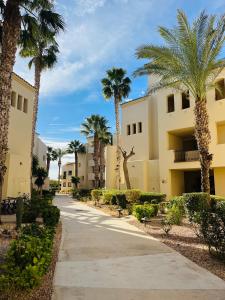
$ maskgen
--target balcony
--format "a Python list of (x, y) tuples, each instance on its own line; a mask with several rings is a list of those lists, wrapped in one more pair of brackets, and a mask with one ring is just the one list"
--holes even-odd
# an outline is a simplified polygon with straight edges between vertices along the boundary
[(185, 151), (181, 150), (175, 150), (174, 153), (174, 162), (185, 162), (198, 161), (200, 157), (199, 152), (198, 150)]

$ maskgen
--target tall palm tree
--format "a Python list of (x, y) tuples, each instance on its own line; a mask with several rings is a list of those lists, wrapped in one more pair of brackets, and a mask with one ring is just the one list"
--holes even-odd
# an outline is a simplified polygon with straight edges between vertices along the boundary
[(112, 144), (112, 136), (111, 132), (108, 131), (109, 128), (104, 126), (104, 127), (100, 129), (99, 135), (100, 145), (100, 181), (100, 187), (103, 188), (104, 188), (104, 179), (105, 161), (104, 152), (106, 145)]
[(55, 157), (54, 152), (52, 147), (47, 147), (47, 169), (46, 167), (47, 171), (47, 175), (49, 175), (49, 173), (51, 161), (53, 161), (57, 159), (57, 157)]
[[(78, 163), (79, 165), (78, 158), (78, 154), (81, 153), (85, 153), (85, 145), (80, 142), (81, 141), (75, 140), (73, 141), (71, 141), (68, 146), (67, 152), (71, 154), (74, 154), (74, 159), (75, 177), (79, 178), (78, 169)], [(77, 189), (78, 183), (79, 182), (75, 182), (75, 185)]]
[(54, 160), (58, 160), (58, 187), (60, 187), (61, 169), (62, 162), (62, 158), (67, 152), (66, 150), (58, 148), (59, 149), (54, 149), (52, 153), (53, 159)]
[[(0, 0), (0, 13), (2, 20), (1, 58), (0, 71), (0, 105), (1, 109), (0, 128), (0, 201), (2, 197), (2, 189), (4, 177), (6, 170), (6, 156), (8, 152), (8, 138), (9, 116), (10, 105), (11, 83), (11, 76), (15, 62), (16, 53), (17, 47), (20, 37), (27, 40), (27, 44), (32, 44), (34, 36), (42, 32), (50, 31), (57, 32), (59, 28), (63, 27), (63, 23), (61, 18), (54, 10), (54, 3), (50, 0), (45, 1), (41, 0), (30, 1), (24, 0), (5, 0), (7, 1)], [(41, 27), (37, 25), (42, 24)]]
[(34, 64), (35, 82), (35, 94), (33, 112), (32, 128), (31, 149), (31, 158), (33, 151), (34, 145), (34, 141), (36, 129), (38, 112), (39, 100), (40, 89), (41, 77), (42, 73), (44, 70), (53, 68), (57, 61), (57, 54), (59, 53), (58, 44), (56, 43), (54, 34), (50, 33), (39, 35), (37, 37), (31, 45), (26, 45), (26, 40), (24, 44), (21, 40), (22, 48), (19, 54), (23, 57), (32, 57), (28, 65), (30, 69)]
[(119, 68), (112, 68), (106, 72), (107, 76), (107, 77), (102, 79), (102, 89), (105, 99), (109, 99), (114, 98), (115, 117), (116, 121), (116, 132), (117, 154), (117, 166), (116, 171), (117, 169), (118, 184), (118, 188), (120, 188), (120, 180), (121, 182), (120, 173), (120, 157), (121, 159), (120, 152), (120, 127), (119, 110), (119, 106), (123, 99), (123, 98), (127, 98), (130, 92), (131, 88), (130, 89), (131, 81), (129, 77), (125, 77), (126, 73), (125, 69)]
[(93, 152), (94, 168), (94, 176), (95, 174), (94, 186), (95, 188), (99, 188), (100, 184), (99, 179), (99, 169), (100, 149), (100, 133), (103, 127), (107, 128), (107, 120), (103, 117), (99, 115), (91, 115), (91, 116), (87, 118), (83, 124), (82, 123), (81, 133), (88, 137), (89, 137), (93, 136), (94, 154)]
[(188, 90), (193, 96), (195, 100), (194, 115), (195, 113), (195, 135), (200, 155), (201, 177), (201, 188), (203, 192), (210, 192), (210, 187), (209, 174), (212, 158), (212, 154), (209, 153), (209, 147), (211, 139), (208, 123), (209, 121), (206, 102), (206, 93), (208, 89), (214, 87), (219, 90), (219, 86), (215, 82), (216, 78), (225, 66), (225, 60), (219, 57), (224, 43), (225, 23), (225, 17), (224, 15), (217, 20), (214, 15), (208, 15), (204, 12), (190, 25), (185, 14), (179, 10), (177, 14), (177, 25), (171, 29), (163, 27), (159, 27), (159, 32), (164, 41), (164, 45), (160, 46), (152, 45), (141, 46), (136, 53), (137, 57), (151, 60), (135, 72), (135, 75), (157, 75), (159, 79), (158, 83), (150, 89), (150, 93), (163, 88), (172, 88), (184, 90)]

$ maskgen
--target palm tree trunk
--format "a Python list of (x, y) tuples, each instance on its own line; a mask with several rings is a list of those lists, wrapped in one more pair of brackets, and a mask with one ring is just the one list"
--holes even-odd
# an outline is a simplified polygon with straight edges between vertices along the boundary
[(103, 143), (101, 141), (100, 144), (100, 187), (103, 188), (104, 188), (104, 175), (103, 177), (104, 171), (104, 148), (105, 148)]
[[(76, 150), (75, 153), (75, 176), (78, 177), (78, 154)], [(78, 183), (75, 184), (76, 188), (78, 187)]]
[(60, 188), (60, 179), (61, 165), (61, 159), (59, 159), (58, 164), (58, 188)]
[(117, 181), (117, 188), (120, 189), (121, 180), (120, 173), (120, 162), (121, 158), (120, 153), (120, 127), (119, 110), (119, 104), (120, 100), (115, 97), (114, 103), (115, 105), (115, 109), (116, 127), (116, 147), (117, 145), (116, 153), (117, 167), (116, 165)]
[(30, 183), (31, 193), (32, 191), (32, 167), (33, 153), (34, 143), (36, 128), (37, 120), (38, 108), (39, 96), (40, 88), (41, 72), (41, 68), (39, 60), (36, 60), (35, 65), (35, 94), (33, 110), (32, 128), (31, 147), (31, 166), (30, 179)]
[(94, 138), (94, 153), (93, 157), (94, 163), (94, 168), (95, 184), (94, 184), (96, 189), (99, 188), (99, 162), (98, 164), (99, 158), (99, 140), (97, 135), (95, 133)]
[(9, 116), (10, 106), (11, 84), (11, 76), (15, 62), (16, 51), (17, 49), (17, 44), (20, 32), (21, 19), (19, 7), (19, 0), (8, 0), (6, 3), (6, 8), (5, 8), (3, 25), (2, 30), (2, 48), (0, 70), (0, 106), (1, 110), (0, 125), (0, 194), (0, 203), (2, 199), (2, 194), (4, 178), (7, 169), (6, 164), (6, 158), (8, 151), (8, 138)]
[(207, 111), (206, 100), (206, 99), (197, 99), (196, 98), (194, 111), (195, 115), (195, 136), (197, 141), (199, 153), (200, 153), (201, 176), (201, 188), (202, 192), (210, 193), (210, 182), (209, 177), (210, 167), (212, 159), (212, 154), (209, 153), (209, 146), (211, 139), (209, 128), (209, 119)]

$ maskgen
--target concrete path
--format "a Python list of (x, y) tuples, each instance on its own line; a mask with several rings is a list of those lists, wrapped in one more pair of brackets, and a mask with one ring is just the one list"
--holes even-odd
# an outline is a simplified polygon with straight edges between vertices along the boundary
[(178, 253), (156, 240), (146, 235), (135, 227), (127, 223), (126, 219), (113, 218), (100, 211), (78, 203), (66, 196), (56, 196), (55, 202), (61, 210), (61, 215), (63, 226), (63, 234), (60, 253), (55, 275), (53, 300), (151, 300), (201, 300), (225, 300), (225, 282), (207, 271), (199, 267)]

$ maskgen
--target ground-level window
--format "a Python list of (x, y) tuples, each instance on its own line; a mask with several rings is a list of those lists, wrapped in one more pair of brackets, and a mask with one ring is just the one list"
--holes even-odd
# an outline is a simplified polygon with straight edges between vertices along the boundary
[(185, 91), (187, 92), (183, 92), (182, 95), (182, 109), (186, 109), (190, 107), (190, 102), (189, 91)]
[(66, 187), (66, 182), (63, 182), (63, 187)]
[(132, 125), (133, 129), (133, 134), (136, 134), (136, 123), (135, 123)]
[(168, 96), (167, 99), (167, 111), (168, 113), (176, 111), (175, 110), (175, 106), (174, 95), (172, 94)]
[(68, 187), (71, 187), (72, 186), (70, 181), (69, 183), (68, 181)]
[(22, 110), (22, 96), (20, 95), (18, 95), (17, 104), (17, 108), (18, 110)]
[(216, 102), (218, 100), (224, 99), (225, 97), (225, 86), (224, 79), (222, 79), (216, 82), (217, 88), (215, 90), (215, 98)]
[(138, 125), (138, 132), (141, 133), (142, 133), (142, 122), (139, 122)]
[(16, 105), (16, 92), (12, 91), (11, 94), (11, 106), (15, 107)]
[(127, 135), (130, 135), (131, 133), (131, 129), (130, 125), (127, 125)]

